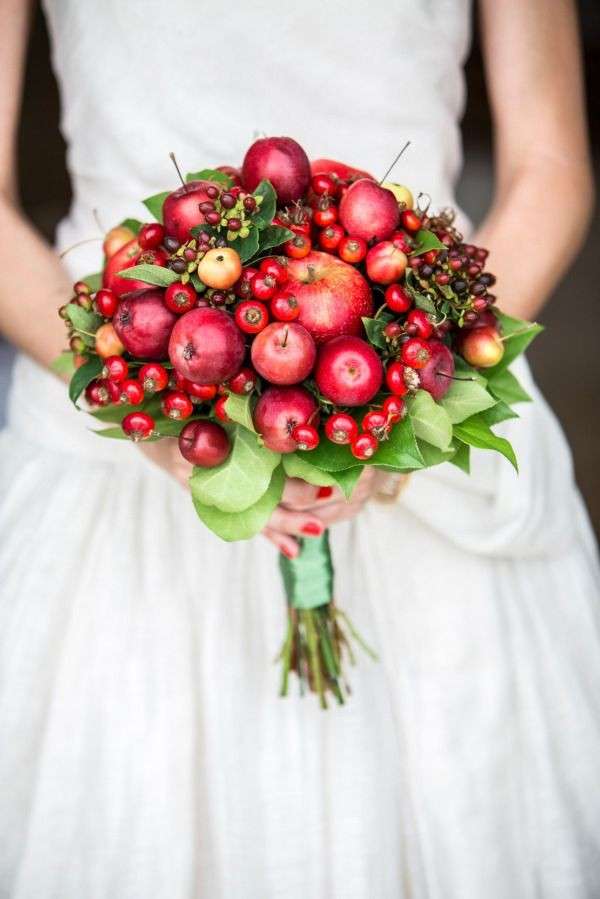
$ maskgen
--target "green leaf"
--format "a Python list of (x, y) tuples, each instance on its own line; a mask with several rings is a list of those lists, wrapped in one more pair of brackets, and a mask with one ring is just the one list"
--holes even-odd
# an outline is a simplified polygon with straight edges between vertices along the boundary
[(228, 188), (232, 186), (232, 178), (225, 173), (212, 169), (204, 169), (194, 173), (187, 173), (185, 177), (186, 182), (195, 181), (210, 181), (218, 183)]
[(468, 475), (470, 474), (470, 446), (458, 440), (456, 442), (457, 448), (455, 454), (449, 461), (451, 463)]
[(260, 231), (259, 238), (259, 251), (261, 254), (272, 248), (276, 248), (280, 246), (285, 242), (295, 237), (293, 232), (286, 228), (274, 225), (267, 225)]
[(436, 314), (437, 310), (436, 306), (433, 300), (427, 295), (414, 290), (410, 292), (413, 298), (414, 303), (416, 307), (430, 314)]
[(513, 373), (508, 369), (495, 372), (488, 378), (488, 388), (494, 396), (508, 404), (512, 404), (520, 402), (531, 402), (531, 398), (521, 385)]
[(295, 453), (291, 453), (282, 455), (282, 462), (284, 470), (287, 476), (291, 478), (299, 478), (310, 484), (317, 486), (335, 486), (337, 482), (334, 476), (312, 464), (305, 458)]
[(452, 460), (455, 454), (456, 450), (452, 447), (446, 450), (442, 450), (419, 438), (417, 442), (425, 463), (426, 468), (432, 467)]
[(220, 465), (210, 469), (196, 467), (190, 482), (194, 499), (204, 505), (212, 505), (226, 512), (239, 512), (255, 504), (268, 487), (272, 472), (279, 463), (281, 457), (259, 444), (257, 436), (244, 427), (237, 425), (231, 430), (232, 450), (227, 460)]
[(143, 203), (156, 220), (161, 223), (163, 222), (163, 205), (166, 198), (172, 191), (164, 191), (143, 200)]
[(277, 195), (270, 181), (264, 179), (258, 185), (254, 192), (254, 197), (262, 197), (262, 201), (258, 210), (252, 218), (252, 222), (260, 229), (266, 228), (273, 220), (276, 211)]
[(385, 327), (387, 323), (385, 320), (372, 318), (363, 317), (362, 322), (368, 339), (371, 344), (382, 349), (387, 349), (387, 342), (383, 333)]
[(333, 472), (331, 477), (333, 477), (344, 494), (346, 501), (350, 499), (357, 483), (362, 473), (364, 466), (360, 465), (344, 470)]
[(481, 420), (486, 422), (490, 427), (503, 421), (511, 419), (518, 418), (519, 416), (510, 406), (502, 401), (498, 401), (490, 408), (480, 413)]
[(225, 411), (231, 420), (256, 433), (253, 421), (252, 412), (252, 402), (250, 394), (244, 396), (230, 393), (225, 402)]
[(119, 277), (132, 280), (140, 280), (151, 285), (165, 287), (179, 280), (179, 276), (176, 273), (165, 267), (143, 263), (123, 270), (118, 273)]
[(140, 220), (132, 218), (127, 218), (120, 222), (120, 227), (124, 227), (129, 229), (133, 234), (137, 236), (141, 228), (142, 224)]
[(444, 249), (444, 245), (431, 230), (423, 229), (418, 231), (415, 237), (415, 244), (410, 254), (412, 256), (417, 256), (427, 252), (433, 249)]
[(255, 504), (240, 512), (228, 513), (211, 506), (204, 505), (193, 496), (193, 500), (196, 512), (206, 526), (222, 539), (228, 542), (249, 539), (261, 531), (267, 523), (273, 511), (279, 502), (282, 496), (285, 478), (282, 466), (278, 465), (273, 472), (267, 489)]
[(75, 371), (69, 383), (69, 396), (72, 402), (77, 406), (77, 401), (82, 393), (91, 381), (100, 375), (103, 366), (103, 362), (101, 358), (94, 355), (91, 359)]
[(463, 357), (454, 353), (455, 375), (467, 378), (474, 380), (483, 387), (487, 387), (487, 378), (482, 375), (481, 371), (478, 370), (469, 365)]
[(100, 289), (102, 285), (102, 272), (87, 275), (81, 279), (85, 283), (86, 283), (92, 293), (96, 293)]
[(103, 323), (104, 319), (96, 313), (84, 309), (80, 306), (74, 303), (69, 303), (66, 308), (66, 313), (75, 330), (94, 334)]
[(494, 450), (499, 452), (506, 457), (518, 472), (518, 465), (514, 451), (509, 441), (494, 434), (487, 423), (482, 419), (479, 414), (459, 424), (454, 425), (454, 435), (461, 441), (477, 448)]
[(259, 251), (259, 233), (257, 228), (252, 228), (247, 238), (239, 239), (230, 244), (238, 253), (243, 264), (246, 263)]
[(399, 471), (410, 471), (423, 468), (424, 462), (417, 443), (415, 433), (411, 419), (407, 416), (392, 428), (389, 438), (385, 441), (381, 442), (379, 448), (366, 464), (372, 464), (389, 469)]
[(439, 403), (446, 411), (452, 423), (458, 423), (475, 414), (491, 407), (497, 402), (477, 381), (456, 380), (452, 382), (450, 389)]
[(344, 445), (335, 444), (326, 439), (322, 439), (317, 447), (311, 451), (298, 451), (299, 458), (305, 458), (312, 464), (325, 471), (334, 472), (343, 470), (363, 464), (352, 455), (348, 446)]
[(505, 350), (503, 358), (497, 365), (486, 370), (486, 378), (491, 379), (498, 373), (505, 370), (514, 360), (518, 356), (525, 351), (534, 338), (544, 330), (541, 325), (510, 317), (495, 309), (496, 315), (500, 323)]
[(424, 390), (418, 390), (414, 397), (409, 399), (407, 404), (415, 435), (419, 438), (444, 451), (449, 448), (452, 437), (452, 423), (446, 410), (434, 401), (430, 394)]
[(72, 376), (75, 370), (74, 363), (74, 353), (70, 351), (64, 351), (57, 357), (53, 361), (50, 367), (56, 374)]

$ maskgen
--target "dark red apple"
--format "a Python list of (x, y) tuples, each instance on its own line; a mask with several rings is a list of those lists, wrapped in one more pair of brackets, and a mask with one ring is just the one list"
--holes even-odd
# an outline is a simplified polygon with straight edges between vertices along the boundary
[(431, 355), (430, 359), (424, 367), (418, 371), (420, 387), (430, 393), (434, 400), (439, 400), (447, 393), (451, 386), (455, 368), (453, 355), (446, 345), (440, 341), (430, 340), (427, 345)]
[(373, 301), (368, 283), (356, 268), (327, 253), (314, 251), (300, 260), (289, 259), (286, 289), (296, 297), (300, 311), (297, 321), (309, 331), (317, 343), (346, 334), (359, 335), (362, 331), (362, 316), (370, 317), (373, 310)]
[(136, 237), (124, 245), (107, 260), (103, 273), (103, 287), (111, 290), (119, 297), (126, 293), (148, 288), (148, 284), (139, 280), (128, 279), (119, 277), (118, 273), (136, 265), (142, 251)]
[(178, 440), (179, 448), (182, 455), (191, 464), (207, 468), (214, 467), (224, 462), (230, 452), (231, 446), (227, 433), (219, 424), (209, 421), (194, 421), (188, 423), (180, 433)]
[(492, 367), (500, 362), (504, 354), (504, 344), (496, 328), (487, 326), (471, 330), (459, 339), (459, 350), (464, 359), (472, 366), (484, 368)]
[(363, 238), (368, 241), (372, 239), (382, 240), (390, 236), (397, 228), (399, 221), (399, 209), (397, 200), (392, 192), (369, 179), (360, 179), (351, 185), (342, 198), (339, 208), (339, 220), (350, 236)]
[(365, 178), (375, 181), (376, 179), (369, 173), (351, 166), (345, 163), (328, 159), (317, 159), (310, 162), (312, 175), (321, 174), (325, 174), (332, 175), (344, 181), (355, 180)]
[(254, 422), (256, 429), (262, 436), (265, 446), (275, 452), (283, 453), (294, 452), (297, 448), (297, 443), (290, 434), (297, 425), (310, 423), (315, 425), (315, 413), (318, 405), (311, 393), (301, 387), (291, 387), (269, 387), (263, 392), (256, 405), (254, 412)]
[(143, 359), (160, 360), (167, 356), (170, 334), (178, 317), (165, 306), (163, 300), (164, 290), (157, 288), (150, 288), (146, 285), (145, 289), (136, 291), (122, 298), (113, 319), (115, 330), (126, 350), (134, 356)]
[(210, 307), (194, 308), (178, 318), (169, 340), (168, 353), (171, 362), (178, 373), (192, 382), (202, 384), (217, 384), (235, 375), (241, 366), (245, 354), (244, 338), (231, 316), (224, 311)]
[(253, 191), (262, 180), (269, 180), (277, 193), (279, 205), (284, 206), (291, 204), (302, 197), (308, 191), (311, 175), (310, 164), (306, 153), (296, 141), (287, 137), (269, 137), (255, 141), (245, 155), (242, 167), (242, 183), (246, 190)]
[(366, 257), (366, 266), (368, 277), (377, 284), (389, 285), (401, 278), (405, 271), (408, 263), (407, 257), (403, 251), (395, 246), (392, 241), (383, 241), (378, 243), (369, 250)]
[(209, 181), (190, 181), (168, 195), (165, 199), (163, 206), (163, 221), (167, 235), (174, 237), (181, 243), (191, 239), (191, 228), (205, 222), (205, 217), (199, 208), (199, 204), (210, 200), (206, 192), (207, 188), (215, 185)]
[(379, 356), (372, 346), (362, 339), (352, 336), (342, 336), (329, 341), (320, 349), (315, 370), (315, 380), (320, 391), (324, 397), (337, 405), (348, 406), (359, 406), (368, 403), (379, 390), (383, 379), (383, 368)]
[(316, 348), (315, 343), (309, 332), (301, 325), (295, 322), (274, 322), (262, 330), (254, 339), (251, 350), (252, 363), (259, 374), (271, 383), (279, 385), (291, 385), (303, 381), (311, 373), (316, 357)]

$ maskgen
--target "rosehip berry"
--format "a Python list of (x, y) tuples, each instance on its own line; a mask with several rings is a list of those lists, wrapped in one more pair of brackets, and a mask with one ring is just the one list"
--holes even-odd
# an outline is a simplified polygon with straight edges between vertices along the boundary
[(336, 206), (330, 204), (328, 205), (324, 205), (316, 210), (313, 215), (313, 221), (319, 228), (327, 228), (335, 224), (338, 219), (338, 212)]
[(275, 281), (277, 286), (282, 287), (288, 280), (289, 276), (286, 257), (281, 257), (277, 258), (271, 257), (261, 261), (260, 266), (260, 271), (264, 274), (270, 275)]
[(431, 353), (426, 342), (419, 338), (415, 337), (410, 339), (402, 346), (401, 355), (402, 362), (406, 365), (418, 370), (425, 367), (431, 357)]
[(227, 413), (225, 409), (225, 405), (228, 399), (227, 395), (221, 395), (216, 401), (214, 405), (214, 410), (215, 416), (224, 422), (230, 422), (231, 420)]
[(407, 333), (425, 340), (433, 334), (433, 325), (425, 312), (420, 309), (412, 309), (407, 316)]
[(143, 250), (154, 249), (161, 245), (165, 237), (165, 228), (159, 223), (145, 223), (140, 229), (137, 240), (140, 246)]
[(122, 404), (138, 405), (144, 401), (144, 391), (140, 381), (133, 379), (127, 379), (120, 383), (120, 393), (119, 402)]
[(121, 390), (121, 383), (103, 378), (101, 390), (105, 391), (108, 397), (108, 401), (111, 403), (116, 404), (120, 402)]
[(95, 296), (95, 305), (99, 314), (106, 318), (112, 318), (116, 311), (119, 302), (117, 297), (112, 290), (104, 288), (98, 291)]
[(411, 210), (404, 210), (401, 214), (400, 218), (402, 227), (407, 231), (414, 233), (420, 230), (422, 222), (419, 216), (414, 210), (410, 209)]
[(274, 296), (278, 286), (275, 278), (270, 274), (266, 274), (262, 272), (258, 272), (250, 281), (251, 295), (262, 302), (270, 300)]
[(185, 380), (183, 389), (194, 398), (206, 402), (214, 398), (217, 392), (217, 385), (213, 384), (199, 384), (186, 380)]
[(358, 436), (358, 426), (355, 420), (347, 413), (334, 413), (326, 420), (324, 428), (327, 438), (332, 442), (338, 444), (348, 444), (353, 442)]
[(269, 321), (269, 315), (267, 307), (263, 303), (256, 300), (248, 300), (242, 302), (236, 307), (234, 316), (237, 325), (244, 333), (251, 334), (257, 334), (265, 328)]
[(258, 269), (252, 267), (248, 267), (243, 269), (241, 276), (234, 286), (234, 292), (238, 298), (245, 299), (251, 296), (251, 279), (258, 273)]
[(429, 265), (434, 265), (437, 259), (438, 251), (434, 249), (427, 252), (423, 255), (425, 262)]
[(246, 196), (243, 201), (243, 205), (245, 210), (250, 213), (254, 212), (256, 208), (256, 199), (252, 196)]
[(407, 255), (410, 255), (414, 245), (414, 240), (401, 230), (393, 234), (390, 238), (390, 240), (398, 250), (399, 249)]
[(383, 403), (383, 410), (389, 422), (393, 424), (403, 419), (407, 413), (406, 403), (398, 396), (388, 396)]
[(162, 248), (156, 248), (143, 251), (138, 258), (137, 263), (140, 264), (146, 264), (164, 267), (168, 260), (168, 255)]
[(342, 226), (338, 224), (332, 224), (321, 231), (318, 238), (319, 246), (323, 249), (330, 252), (336, 250), (344, 236), (345, 232)]
[(338, 254), (342, 260), (350, 264), (357, 264), (363, 261), (366, 256), (368, 250), (368, 246), (365, 240), (361, 238), (347, 236), (342, 238), (337, 248)]
[(318, 431), (311, 425), (305, 424), (295, 426), (291, 432), (292, 439), (296, 441), (299, 450), (308, 451), (315, 449), (318, 445), (320, 441)]
[(362, 461), (366, 460), (372, 457), (378, 448), (378, 442), (375, 436), (369, 433), (360, 433), (355, 440), (351, 443), (350, 448), (353, 456)]
[(300, 309), (296, 297), (291, 291), (284, 290), (275, 295), (270, 305), (271, 312), (274, 318), (280, 321), (292, 321), (299, 317)]
[(255, 371), (247, 367), (243, 367), (228, 383), (230, 388), (233, 393), (240, 395), (246, 395), (252, 393), (258, 381), (258, 377)]
[(191, 416), (194, 410), (193, 405), (188, 395), (182, 391), (172, 391), (165, 394), (161, 404), (162, 411), (168, 417), (175, 420), (182, 420)]
[(167, 286), (164, 295), (163, 302), (168, 309), (177, 314), (182, 314), (190, 310), (196, 306), (198, 296), (196, 291), (190, 283), (184, 284), (179, 282), (175, 282)]
[(169, 373), (165, 367), (157, 363), (148, 363), (141, 366), (138, 375), (139, 380), (142, 385), (145, 392), (151, 394), (161, 391), (167, 387), (169, 380)]
[(401, 325), (397, 322), (390, 322), (386, 324), (383, 330), (383, 334), (387, 339), (392, 340), (398, 337), (403, 333), (403, 329)]
[(127, 377), (129, 368), (128, 363), (120, 356), (114, 355), (107, 357), (104, 361), (104, 365), (102, 371), (102, 378), (107, 379), (113, 382), (119, 382), (124, 381)]
[(93, 379), (87, 386), (85, 390), (85, 398), (90, 405), (96, 406), (101, 405), (101, 406), (108, 405), (110, 398), (107, 391), (103, 387), (103, 382), (99, 379)]
[(397, 313), (405, 313), (412, 307), (412, 299), (404, 287), (397, 283), (393, 283), (386, 288), (385, 295), (385, 302), (389, 309)]
[(155, 425), (154, 419), (148, 414), (140, 411), (141, 412), (132, 412), (125, 416), (121, 424), (123, 432), (134, 441), (137, 442), (148, 438), (152, 435)]
[(363, 418), (362, 423), (363, 431), (371, 434), (378, 440), (385, 440), (389, 433), (389, 422), (386, 413), (382, 410), (375, 409), (367, 412)]
[(306, 257), (311, 252), (312, 244), (309, 238), (301, 234), (297, 234), (294, 238), (284, 243), (283, 250), (288, 257), (296, 259), (301, 259)]
[(336, 188), (335, 182), (333, 180), (328, 174), (316, 174), (311, 181), (311, 187), (314, 193), (318, 196), (328, 195), (333, 196), (335, 192)]
[(392, 362), (388, 367), (386, 373), (386, 383), (391, 392), (397, 396), (403, 396), (407, 394), (409, 389), (405, 379), (405, 366), (399, 362)]

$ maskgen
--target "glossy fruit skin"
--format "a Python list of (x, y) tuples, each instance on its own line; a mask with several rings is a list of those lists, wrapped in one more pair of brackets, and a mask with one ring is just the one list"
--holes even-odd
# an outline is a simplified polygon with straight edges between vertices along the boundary
[(311, 161), (310, 164), (312, 175), (325, 174), (331, 177), (332, 175), (336, 178), (345, 181), (362, 179), (366, 178), (375, 181), (374, 177), (366, 171), (358, 169), (345, 163), (339, 161), (323, 158)]
[(413, 334), (418, 337), (425, 340), (429, 338), (433, 333), (434, 327), (424, 310), (420, 309), (413, 309), (408, 313), (406, 321), (408, 333)]
[(401, 359), (404, 364), (418, 370), (424, 368), (431, 358), (431, 354), (427, 343), (419, 338), (411, 338), (402, 346), (401, 355)]
[(327, 195), (331, 197), (335, 195), (336, 189), (336, 182), (332, 179), (330, 175), (324, 173), (315, 175), (311, 179), (311, 189), (316, 196), (322, 196)]
[(301, 234), (297, 234), (294, 238), (284, 243), (283, 248), (284, 253), (291, 259), (300, 260), (308, 256), (312, 250), (312, 243), (309, 238)]
[(165, 288), (164, 299), (164, 303), (169, 310), (179, 315), (189, 311), (196, 306), (198, 299), (198, 294), (190, 283), (184, 284), (178, 282), (174, 282)]
[(118, 304), (118, 297), (110, 290), (103, 288), (96, 293), (94, 301), (97, 312), (105, 318), (112, 318), (116, 311)]
[(125, 347), (116, 328), (111, 321), (100, 326), (95, 334), (95, 349), (99, 356), (104, 359), (114, 355), (120, 355), (124, 352)]
[(140, 411), (130, 413), (124, 417), (121, 426), (126, 435), (136, 442), (146, 439), (151, 436), (155, 426), (154, 420), (149, 414)]
[(204, 402), (207, 402), (213, 399), (217, 393), (217, 385), (213, 384), (197, 384), (184, 378), (181, 388), (183, 390), (191, 396)]
[(295, 294), (289, 290), (283, 290), (276, 294), (271, 301), (270, 308), (273, 318), (280, 321), (293, 321), (297, 319), (300, 313), (300, 309)]
[(362, 430), (375, 436), (379, 441), (387, 438), (390, 428), (390, 423), (387, 414), (381, 409), (373, 409), (366, 413), (362, 421)]
[(362, 238), (351, 236), (347, 236), (342, 238), (337, 247), (338, 254), (343, 261), (350, 264), (357, 264), (363, 261), (367, 255), (368, 247), (367, 242)]
[(414, 243), (413, 239), (408, 236), (404, 231), (396, 231), (391, 235), (390, 240), (394, 245), (408, 256), (409, 256), (412, 250)]
[(232, 317), (222, 310), (206, 307), (199, 307), (179, 317), (172, 331), (168, 348), (168, 355), (176, 371), (189, 380), (198, 383), (210, 384), (224, 382), (235, 375), (241, 366), (245, 351), (244, 338)]
[(421, 220), (417, 213), (411, 209), (409, 210), (404, 210), (400, 216), (401, 225), (407, 232), (415, 233), (421, 229)]
[(214, 467), (223, 463), (229, 455), (231, 448), (230, 440), (225, 430), (215, 422), (207, 421), (195, 421), (187, 423), (180, 433), (178, 440), (179, 449), (183, 457), (192, 464), (206, 468)]
[(237, 297), (241, 299), (248, 299), (251, 295), (251, 284), (252, 278), (259, 272), (256, 268), (248, 266), (248, 267), (243, 268), (242, 274), (234, 286), (234, 291)]
[(385, 300), (386, 304), (391, 311), (400, 314), (407, 312), (412, 307), (412, 299), (404, 287), (400, 284), (392, 283), (387, 288), (385, 292)]
[(350, 447), (352, 455), (359, 460), (364, 461), (372, 457), (378, 448), (378, 441), (371, 433), (360, 433), (356, 439), (352, 443)]
[(267, 302), (275, 295), (278, 286), (276, 278), (272, 274), (260, 271), (253, 276), (250, 282), (250, 291), (253, 297), (263, 302)]
[(140, 382), (135, 379), (127, 379), (120, 383), (120, 393), (119, 402), (123, 404), (139, 405), (144, 399), (144, 391)]
[(403, 419), (407, 413), (406, 403), (398, 396), (388, 396), (384, 401), (382, 407), (383, 411), (386, 416), (388, 421), (392, 424), (396, 423)]
[(278, 385), (291, 385), (303, 381), (312, 371), (316, 357), (316, 348), (315, 343), (309, 332), (300, 323), (272, 322), (252, 341), (251, 352), (252, 363), (257, 372), (269, 382)]
[(242, 273), (242, 265), (239, 255), (234, 249), (227, 247), (210, 249), (198, 264), (198, 276), (202, 282), (211, 288), (222, 289), (229, 289), (237, 282)]
[(504, 344), (496, 328), (487, 326), (471, 330), (460, 339), (459, 344), (460, 353), (467, 362), (475, 367), (484, 368), (492, 367), (500, 362), (504, 354)]
[(163, 300), (164, 291), (158, 288), (147, 288), (128, 295), (121, 300), (113, 320), (114, 326), (118, 336), (127, 351), (137, 358), (153, 360), (164, 359), (167, 354), (170, 334), (178, 317), (165, 306)]
[(342, 226), (338, 224), (332, 224), (324, 229), (319, 235), (318, 242), (320, 247), (325, 250), (331, 252), (337, 249), (345, 234), (345, 232)]
[(369, 241), (373, 239), (384, 240), (396, 230), (399, 219), (398, 204), (393, 194), (370, 179), (360, 179), (350, 186), (340, 201), (339, 212), (339, 219), (341, 224), (349, 234)]
[(275, 279), (277, 287), (282, 287), (288, 281), (288, 270), (286, 258), (282, 256), (278, 258), (270, 257), (262, 260), (260, 264), (260, 270), (263, 274), (268, 275)]
[(165, 230), (168, 236), (176, 238), (179, 243), (183, 243), (191, 238), (191, 229), (196, 226), (205, 222), (205, 216), (199, 209), (199, 204), (205, 202), (210, 199), (206, 189), (217, 186), (209, 181), (191, 181), (172, 192), (166, 198), (163, 205), (163, 219)]
[(324, 427), (325, 433), (327, 437), (331, 442), (342, 445), (352, 443), (358, 435), (359, 431), (356, 421), (347, 413), (333, 413), (326, 421)]
[(368, 277), (377, 284), (389, 285), (401, 278), (406, 269), (408, 260), (405, 254), (390, 241), (382, 241), (371, 248), (368, 252), (366, 258), (366, 266)]
[(128, 228), (124, 226), (116, 226), (108, 231), (103, 242), (103, 248), (104, 256), (109, 259), (124, 246), (135, 238), (135, 234)]
[(123, 359), (121, 355), (113, 355), (105, 358), (102, 373), (103, 378), (117, 383), (125, 380), (128, 376), (129, 367), (127, 362)]
[(349, 406), (359, 406), (368, 403), (379, 390), (383, 379), (383, 367), (378, 355), (372, 346), (362, 339), (352, 336), (342, 336), (329, 341), (320, 348), (314, 374), (315, 380), (322, 395), (336, 405)]
[(236, 307), (234, 316), (236, 324), (244, 333), (251, 334), (257, 334), (265, 328), (269, 321), (269, 312), (265, 304), (257, 300), (245, 300)]
[(251, 192), (258, 186), (259, 182), (265, 179), (269, 180), (277, 193), (279, 205), (286, 206), (292, 204), (307, 192), (310, 182), (311, 174), (309, 160), (303, 148), (295, 141), (288, 137), (267, 137), (254, 142), (247, 151), (242, 166), (242, 183), (245, 189)]
[(188, 395), (182, 391), (177, 390), (165, 393), (162, 399), (161, 406), (164, 415), (175, 420), (183, 420), (193, 415), (194, 407)]
[(297, 444), (297, 448), (302, 451), (310, 451), (316, 448), (320, 441), (319, 433), (316, 428), (311, 425), (305, 424), (306, 425), (299, 424), (291, 431), (291, 436)]
[(345, 335), (360, 335), (363, 331), (362, 317), (372, 315), (373, 301), (369, 285), (359, 271), (352, 266), (329, 254), (315, 251), (302, 260), (290, 260), (288, 289), (295, 294), (300, 310), (297, 321), (309, 331), (317, 343), (322, 343), (334, 337)]
[(294, 452), (297, 448), (296, 442), (291, 435), (294, 428), (300, 424), (314, 423), (318, 406), (314, 398), (308, 391), (301, 387), (274, 387), (266, 388), (257, 402), (254, 412), (254, 423), (257, 430), (261, 435), (267, 448), (280, 453)]
[(251, 368), (243, 367), (228, 383), (230, 390), (234, 393), (240, 395), (246, 395), (252, 393), (258, 382), (258, 376)]
[(428, 346), (431, 356), (429, 362), (419, 371), (420, 387), (430, 393), (436, 401), (443, 398), (453, 384), (452, 377), (454, 375), (455, 367), (453, 355), (446, 345), (440, 341), (430, 339)]
[(230, 417), (226, 413), (225, 407), (228, 397), (227, 395), (223, 395), (218, 397), (214, 405), (214, 412), (216, 417), (220, 420), (226, 423), (231, 421)]
[(166, 368), (158, 363), (149, 363), (141, 366), (138, 374), (138, 378), (143, 387), (144, 392), (152, 394), (160, 391), (164, 389), (168, 386), (169, 378), (169, 374)]
[(487, 309), (479, 313), (478, 317), (474, 322), (467, 325), (463, 325), (463, 330), (471, 330), (484, 327), (491, 327), (497, 330), (498, 324), (498, 320), (492, 311)]
[(313, 215), (313, 221), (316, 226), (320, 228), (327, 228), (337, 223), (338, 216), (337, 207), (334, 205), (325, 203), (323, 206), (319, 205)]
[(110, 399), (107, 393), (103, 388), (103, 384), (102, 379), (93, 379), (87, 386), (85, 390), (85, 398), (88, 403), (93, 406), (105, 406), (109, 404)]
[(138, 234), (138, 241), (142, 250), (155, 249), (161, 245), (166, 235), (165, 229), (163, 225), (157, 222), (150, 222), (142, 225)]
[(108, 259), (103, 272), (102, 287), (112, 290), (118, 298), (126, 293), (149, 288), (145, 282), (120, 277), (118, 273), (136, 265), (142, 251), (136, 237), (122, 247)]
[(386, 383), (390, 391), (398, 397), (404, 396), (410, 391), (405, 379), (405, 370), (406, 366), (399, 362), (392, 362), (388, 367), (386, 373)]

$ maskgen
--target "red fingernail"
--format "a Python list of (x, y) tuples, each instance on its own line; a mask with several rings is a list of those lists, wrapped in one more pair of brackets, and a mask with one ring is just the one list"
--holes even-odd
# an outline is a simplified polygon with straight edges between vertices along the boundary
[(293, 559), (296, 555), (286, 546), (281, 546), (280, 548), (280, 552), (289, 559)]
[(323, 530), (323, 526), (314, 522), (309, 522), (302, 527), (301, 532), (309, 536), (320, 536)]
[(317, 496), (318, 499), (323, 499), (328, 498), (332, 495), (333, 491), (333, 487), (329, 486), (323, 486), (318, 489)]

